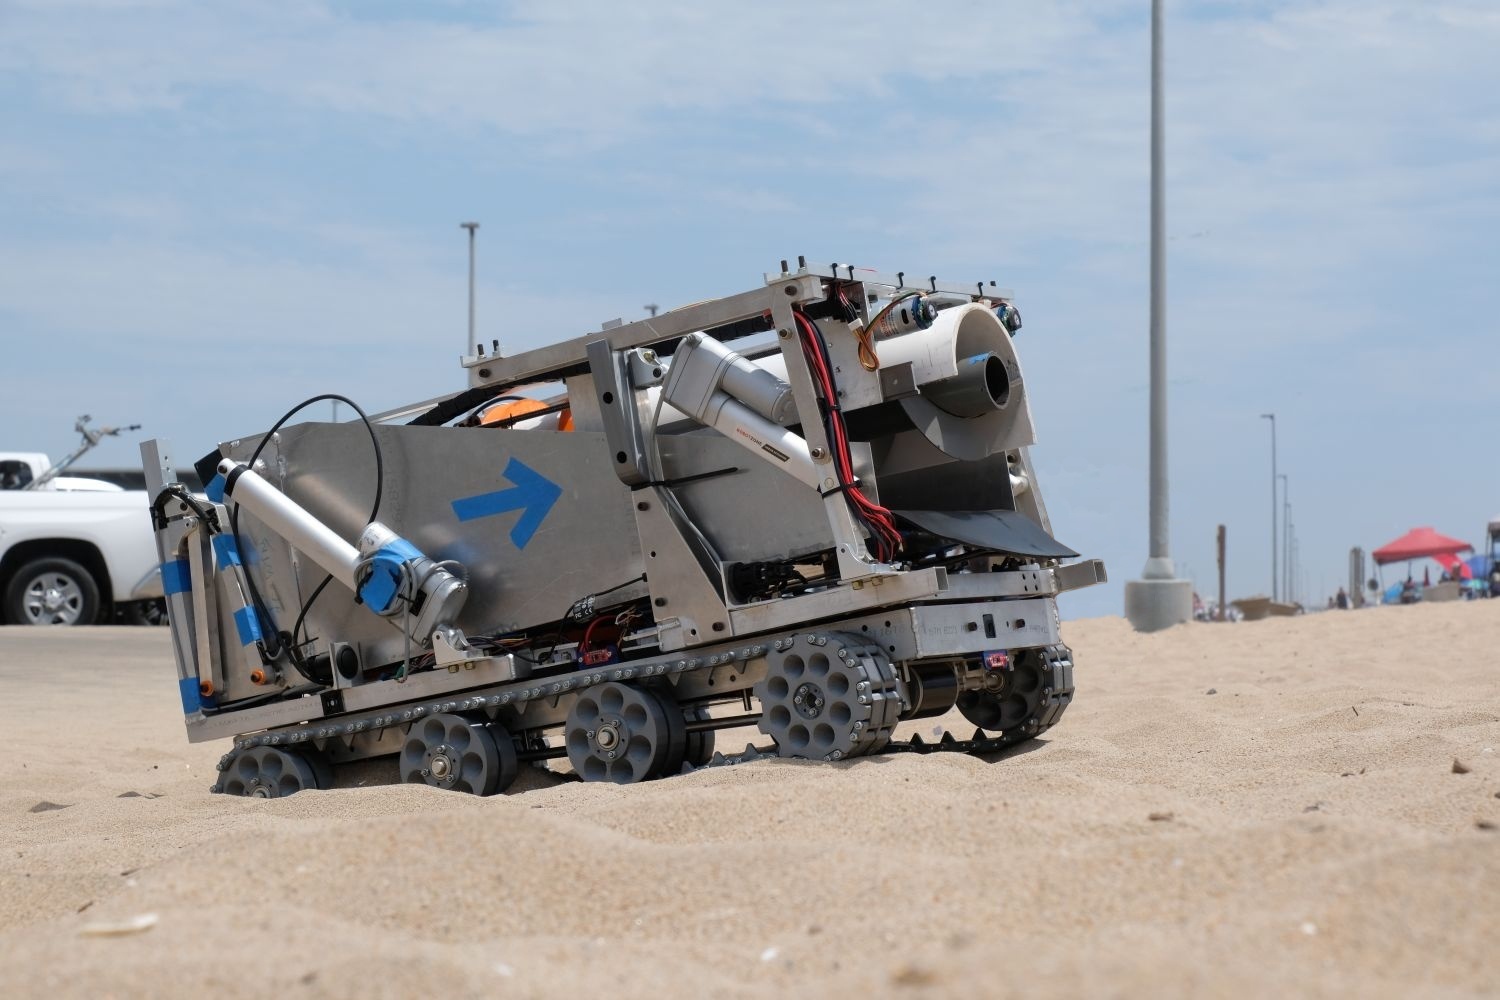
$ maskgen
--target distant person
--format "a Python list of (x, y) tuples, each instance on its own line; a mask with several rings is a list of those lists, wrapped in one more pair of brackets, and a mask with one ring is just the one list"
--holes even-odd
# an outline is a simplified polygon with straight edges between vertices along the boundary
[(1336, 608), (1346, 610), (1350, 608), (1350, 598), (1348, 592), (1341, 586), (1338, 590), (1334, 600)]
[(1399, 598), (1400, 603), (1405, 604), (1413, 604), (1418, 602), (1421, 596), (1413, 578), (1409, 576), (1403, 582)]

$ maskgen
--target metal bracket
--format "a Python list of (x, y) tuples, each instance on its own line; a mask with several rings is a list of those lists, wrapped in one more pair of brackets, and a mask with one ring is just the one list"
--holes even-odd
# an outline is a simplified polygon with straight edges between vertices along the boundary
[(912, 364), (908, 362), (902, 363), (879, 369), (880, 388), (883, 400), (887, 402), (919, 394), (915, 381)]
[(464, 633), (456, 627), (441, 626), (432, 632), (432, 648), (436, 665), (447, 669), (451, 672), (466, 667), (472, 669), (476, 663), (490, 658), (489, 654), (483, 653), (468, 645)]
[(650, 476), (635, 389), (631, 381), (631, 366), (627, 353), (612, 350), (608, 341), (601, 339), (587, 343), (586, 351), (600, 405), (601, 417), (617, 475), (624, 484), (634, 486), (648, 482)]
[(723, 593), (722, 563), (693, 526), (668, 489), (657, 487), (636, 493), (635, 515), (655, 616), (660, 627), (659, 640), (664, 652), (702, 644), (730, 632), (730, 619)]

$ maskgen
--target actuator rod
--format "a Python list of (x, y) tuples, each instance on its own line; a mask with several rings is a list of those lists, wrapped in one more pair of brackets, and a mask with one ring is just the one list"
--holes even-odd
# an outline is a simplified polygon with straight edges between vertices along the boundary
[(818, 489), (822, 478), (811, 456), (805, 439), (785, 428), (773, 423), (744, 404), (722, 392), (715, 392), (708, 405), (703, 422), (773, 466), (780, 469), (814, 489)]
[(310, 558), (351, 591), (355, 590), (355, 569), (360, 560), (359, 551), (305, 509), (287, 497), (244, 464), (225, 458), (217, 469), (225, 481), (224, 493), (274, 532)]

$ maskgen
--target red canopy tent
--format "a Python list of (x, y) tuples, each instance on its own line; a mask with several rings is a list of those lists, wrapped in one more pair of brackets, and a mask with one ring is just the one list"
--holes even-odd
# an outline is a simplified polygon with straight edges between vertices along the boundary
[(1414, 529), (1401, 537), (1375, 550), (1372, 554), (1374, 561), (1379, 565), (1441, 555), (1456, 555), (1473, 549), (1471, 544), (1438, 533), (1428, 526)]

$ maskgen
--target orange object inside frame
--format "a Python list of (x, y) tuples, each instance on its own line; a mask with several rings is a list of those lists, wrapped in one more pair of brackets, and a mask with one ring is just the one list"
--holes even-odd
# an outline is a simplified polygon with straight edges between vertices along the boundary
[[(550, 405), (540, 401), (527, 399), (505, 401), (494, 404), (484, 411), (480, 419), (480, 424), (486, 426), (513, 420), (550, 409)], [(558, 419), (556, 429), (560, 431), (572, 431), (574, 426), (570, 408), (557, 413)]]

